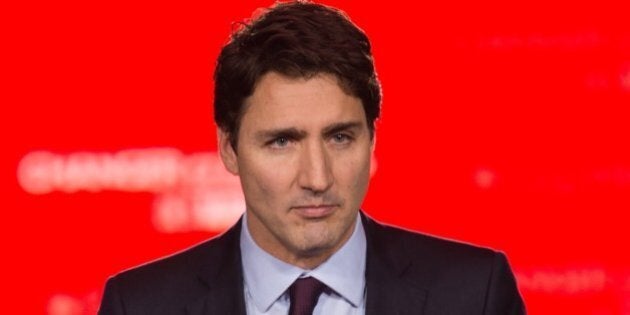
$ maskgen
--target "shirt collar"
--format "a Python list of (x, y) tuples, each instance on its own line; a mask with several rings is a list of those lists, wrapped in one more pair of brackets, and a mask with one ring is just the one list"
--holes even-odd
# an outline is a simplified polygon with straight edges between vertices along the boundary
[(293, 282), (301, 276), (313, 276), (326, 285), (356, 307), (362, 304), (364, 298), (365, 284), (366, 239), (360, 216), (358, 215), (353, 233), (346, 243), (326, 261), (312, 270), (305, 270), (282, 261), (269, 254), (256, 244), (249, 233), (247, 222), (247, 214), (243, 215), (240, 244), (245, 285), (257, 308), (262, 312), (267, 311), (276, 300), (281, 297)]
[(365, 293), (366, 239), (360, 216), (357, 216), (356, 223), (353, 233), (347, 242), (335, 253), (330, 258), (310, 272), (308, 274), (316, 278), (327, 285), (331, 289), (347, 300), (355, 307), (361, 306)]

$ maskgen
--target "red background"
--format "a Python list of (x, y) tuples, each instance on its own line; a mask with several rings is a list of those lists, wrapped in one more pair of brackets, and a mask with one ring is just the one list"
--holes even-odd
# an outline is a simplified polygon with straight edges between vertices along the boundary
[[(384, 94), (382, 118), (378, 125), (376, 156), (379, 164), (363, 208), (376, 219), (400, 226), (505, 250), (519, 279), (530, 314), (630, 314), (630, 256), (628, 252), (628, 210), (630, 206), (630, 159), (628, 121), (630, 93), (630, 29), (627, 25), (627, 10), (597, 1), (585, 4), (555, 5), (524, 2), (426, 4), (418, 1), (370, 3), (329, 0), (325, 2), (342, 8), (369, 34)], [(121, 270), (192, 245), (221, 231), (161, 233), (150, 222), (153, 193), (109, 190), (29, 194), (17, 183), (18, 162), (31, 151), (44, 150), (66, 156), (74, 152), (113, 153), (132, 148), (173, 147), (186, 154), (216, 150), (211, 103), (213, 66), (220, 47), (225, 43), (233, 23), (250, 17), (255, 8), (269, 5), (272, 1), (240, 1), (236, 4), (189, 1), (166, 3), (145, 0), (93, 2), (63, 0), (6, 2), (0, 5), (0, 23), (2, 50), (0, 93), (2, 145), (0, 184), (5, 201), (0, 222), (2, 249), (1, 309), (7, 314), (89, 314), (95, 312), (106, 277)]]

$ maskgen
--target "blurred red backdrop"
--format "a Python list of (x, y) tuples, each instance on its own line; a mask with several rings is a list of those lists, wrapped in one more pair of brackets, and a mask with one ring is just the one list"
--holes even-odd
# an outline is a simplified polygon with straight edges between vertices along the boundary
[[(364, 207), (371, 216), (391, 224), (500, 249), (509, 254), (530, 314), (630, 314), (630, 266), (628, 220), (630, 205), (630, 151), (628, 147), (630, 103), (630, 35), (625, 8), (594, 1), (585, 4), (491, 3), (353, 2), (332, 0), (324, 2), (342, 8), (369, 34), (384, 93), (382, 118), (377, 127), (377, 166)], [(224, 230), (242, 211), (237, 179), (225, 174), (217, 160), (212, 111), (212, 73), (216, 57), (235, 22), (249, 18), (254, 8), (268, 6), (272, 1), (213, 2), (208, 1), (160, 2), (142, 0), (97, 2), (63, 0), (7, 2), (0, 4), (2, 54), (0, 91), (2, 144), (0, 184), (6, 200), (0, 229), (3, 253), (0, 309), (6, 314), (90, 314), (96, 311), (104, 281), (110, 274), (193, 245)]]

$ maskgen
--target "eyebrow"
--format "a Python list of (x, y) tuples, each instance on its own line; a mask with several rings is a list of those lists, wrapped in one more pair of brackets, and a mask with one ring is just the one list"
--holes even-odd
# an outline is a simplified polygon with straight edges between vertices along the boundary
[(351, 122), (346, 122), (336, 123), (329, 126), (324, 129), (323, 134), (329, 136), (327, 135), (332, 135), (339, 132), (354, 129), (361, 129), (362, 125), (362, 123), (358, 121), (349, 121)]
[[(255, 138), (261, 141), (265, 141), (281, 137), (285, 137), (298, 140), (305, 138), (307, 136), (307, 132), (293, 127), (288, 128), (271, 129), (259, 131), (255, 133)], [(360, 129), (362, 123), (358, 121), (351, 121), (349, 122), (345, 122), (335, 123), (324, 128), (322, 134), (327, 136), (343, 131), (353, 129)]]
[(305, 131), (299, 130), (296, 128), (282, 128), (278, 129), (263, 130), (255, 133), (255, 138), (261, 141), (266, 141), (270, 139), (275, 139), (280, 137), (284, 137), (293, 139), (297, 139), (297, 140), (305, 138), (307, 133)]

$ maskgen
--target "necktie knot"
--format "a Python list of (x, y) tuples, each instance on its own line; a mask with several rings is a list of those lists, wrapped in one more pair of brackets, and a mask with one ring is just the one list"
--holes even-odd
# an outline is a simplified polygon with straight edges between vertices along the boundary
[(298, 278), (289, 288), (290, 306), (289, 315), (312, 315), (312, 313), (319, 297), (325, 288), (325, 284), (312, 277)]

